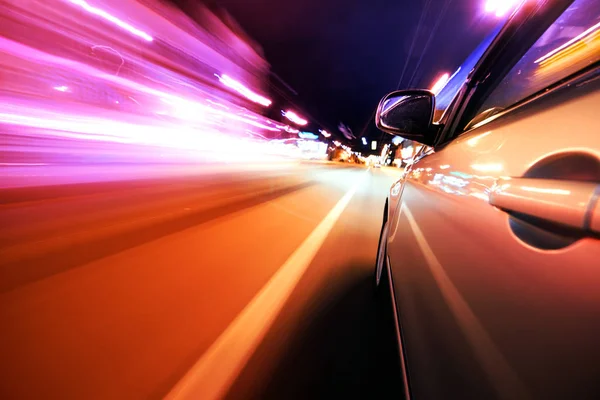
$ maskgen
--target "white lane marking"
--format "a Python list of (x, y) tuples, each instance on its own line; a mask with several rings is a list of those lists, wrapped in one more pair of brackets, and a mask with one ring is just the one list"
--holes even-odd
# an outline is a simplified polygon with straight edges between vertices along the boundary
[(407, 218), (413, 233), (424, 256), (431, 272), (446, 302), (474, 351), (475, 355), (490, 379), (500, 397), (504, 399), (525, 399), (530, 398), (524, 385), (520, 380), (466, 301), (462, 296), (447, 274), (426, 240), (408, 207), (403, 202), (402, 209)]
[(165, 398), (171, 400), (192, 399), (213, 400), (220, 399), (225, 396), (228, 390), (265, 336), (272, 324), (324, 241), (366, 176), (364, 173), (361, 178), (338, 202), (318, 225), (292, 254), (267, 283), (247, 305), (189, 371), (176, 385)]

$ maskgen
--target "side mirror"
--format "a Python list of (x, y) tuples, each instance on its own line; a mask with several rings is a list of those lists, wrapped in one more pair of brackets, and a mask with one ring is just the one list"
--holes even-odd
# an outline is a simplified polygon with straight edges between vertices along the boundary
[(385, 96), (380, 102), (377, 109), (375, 118), (376, 126), (381, 130), (385, 132), (403, 137), (429, 146), (433, 145), (437, 132), (436, 125), (432, 123), (435, 110), (435, 96), (431, 91), (425, 90), (399, 90), (391, 93)]

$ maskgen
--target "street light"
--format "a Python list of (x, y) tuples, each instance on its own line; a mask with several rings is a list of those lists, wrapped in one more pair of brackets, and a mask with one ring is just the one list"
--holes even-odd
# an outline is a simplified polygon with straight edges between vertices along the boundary
[(510, 11), (516, 8), (516, 6), (523, 0), (487, 0), (484, 7), (485, 12), (490, 13), (494, 13), (496, 17), (501, 17)]
[(319, 131), (324, 137), (328, 138), (332, 135), (330, 133), (324, 130), (320, 129), (319, 130)]

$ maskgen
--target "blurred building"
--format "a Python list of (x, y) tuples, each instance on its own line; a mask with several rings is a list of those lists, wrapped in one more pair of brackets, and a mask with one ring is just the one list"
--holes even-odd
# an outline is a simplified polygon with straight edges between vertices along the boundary
[[(216, 14), (207, 7), (195, 1), (180, 0), (181, 8), (169, 1), (151, 0), (97, 0), (93, 2), (66, 2), (58, 0), (5, 0), (0, 7), (0, 37), (11, 42), (4, 43), (16, 52), (15, 42), (21, 46), (20, 54), (32, 54), (36, 51), (84, 64), (110, 74), (131, 80), (161, 90), (167, 88), (191, 95), (225, 100), (263, 114), (266, 107), (251, 101), (247, 97), (220, 82), (219, 77), (225, 75), (240, 83), (253, 92), (268, 97), (268, 75), (270, 67), (264, 58), (260, 47), (249, 38), (226, 13)], [(26, 79), (20, 79), (21, 86), (12, 92), (38, 92), (38, 85), (33, 83), (28, 88)], [(70, 81), (69, 73), (61, 78), (69, 88), (82, 85)], [(110, 16), (112, 22), (98, 15)]]
[(183, 9), (166, 0), (1, 0), (0, 5), (0, 100), (3, 104), (3, 146), (0, 150), (0, 158), (14, 162), (40, 163), (93, 162), (119, 162), (135, 160), (169, 160), (179, 163), (183, 158), (204, 160), (223, 159), (218, 150), (234, 145), (245, 154), (250, 146), (265, 140), (286, 137), (285, 128), (265, 117), (267, 111), (273, 107), (268, 88), (269, 68), (261, 50), (225, 12), (190, 2)]
[[(219, 70), (221, 74), (226, 74), (239, 81), (254, 91), (265, 94), (269, 92), (268, 84), (270, 66), (266, 60), (261, 46), (248, 35), (228, 12), (213, 1), (185, 0), (173, 0), (174, 4), (196, 24), (187, 24), (189, 29), (204, 36), (203, 42), (210, 46), (212, 52), (216, 52), (228, 61), (224, 62), (213, 62), (212, 67)], [(256, 104), (246, 104), (249, 108), (266, 114), (266, 109)], [(248, 103), (241, 95), (237, 102)]]

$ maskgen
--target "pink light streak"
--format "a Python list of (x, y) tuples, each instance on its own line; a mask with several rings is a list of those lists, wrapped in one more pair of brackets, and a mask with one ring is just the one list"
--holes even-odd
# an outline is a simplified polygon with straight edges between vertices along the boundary
[(132, 34), (141, 38), (149, 42), (153, 42), (153, 37), (139, 29), (138, 29), (114, 16), (103, 10), (92, 6), (88, 4), (85, 0), (66, 0), (71, 3), (79, 6), (89, 13), (96, 15), (116, 25)]
[(287, 119), (296, 124), (302, 126), (306, 125), (308, 122), (307, 120), (301, 117), (293, 111), (287, 110), (283, 114)]
[[(11, 158), (2, 161), (12, 165), (55, 165), (75, 159), (84, 164), (89, 160), (104, 159), (131, 164), (136, 161), (236, 162), (278, 160), (292, 155), (270, 145), (270, 138), (282, 138), (281, 131), (298, 132), (295, 128), (273, 121), (230, 100), (230, 89), (238, 91), (250, 100), (266, 106), (270, 101), (225, 75), (217, 82), (211, 73), (196, 69), (190, 59), (201, 59), (214, 70), (231, 69), (236, 64), (211, 49), (212, 43), (189, 36), (186, 40), (197, 40), (196, 47), (162, 41), (160, 49), (125, 35), (113, 26), (98, 22), (99, 17), (147, 41), (152, 41), (151, 37), (133, 26), (146, 26), (153, 31), (165, 34), (164, 26), (175, 23), (161, 16), (159, 1), (151, 7), (144, 6), (153, 0), (138, 3), (133, 0), (87, 0), (64, 0), (51, 3), (53, 14), (43, 8), (33, 9), (30, 14), (18, 12), (24, 8), (22, 0), (6, 0), (0, 13), (15, 11), (16, 19), (12, 24), (0, 24), (0, 73), (4, 77), (0, 100), (4, 106), (0, 112), (0, 121), (13, 142), (0, 145), (0, 151), (10, 154)], [(130, 15), (130, 25), (100, 9), (111, 10), (108, 6), (122, 7), (123, 15)], [(11, 31), (17, 25), (23, 25), (22, 36), (14, 36)], [(53, 41), (45, 40), (48, 29), (56, 35)], [(96, 44), (95, 37), (102, 37), (102, 45)], [(86, 13), (81, 13), (71, 5), (79, 6)], [(136, 13), (126, 14), (135, 5)], [(186, 53), (193, 47), (197, 53)], [(112, 51), (93, 51), (99, 48)]]
[(256, 103), (266, 107), (270, 106), (273, 102), (271, 100), (254, 92), (248, 88), (240, 82), (233, 79), (226, 75), (221, 75), (223, 76), (216, 75), (220, 82), (226, 86), (234, 90), (250, 100)]

